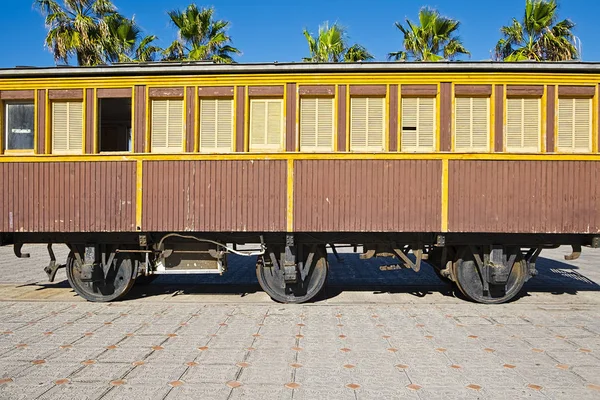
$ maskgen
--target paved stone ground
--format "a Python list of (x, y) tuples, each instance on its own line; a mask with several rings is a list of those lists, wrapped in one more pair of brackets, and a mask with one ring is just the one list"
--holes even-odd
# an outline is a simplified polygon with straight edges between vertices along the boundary
[[(380, 260), (359, 262), (356, 255), (345, 253), (343, 265), (330, 256), (331, 270), (327, 292), (316, 302), (305, 305), (284, 305), (271, 302), (257, 285), (251, 259), (233, 258), (226, 276), (160, 277), (152, 285), (136, 287), (125, 301), (108, 304), (88, 304), (72, 294), (62, 270), (53, 284), (46, 283), (41, 268), (46, 262), (43, 247), (31, 246), (32, 259), (15, 260), (9, 247), (0, 250), (0, 399), (106, 399), (117, 398), (198, 399), (275, 398), (295, 399), (466, 398), (487, 398), (598, 399), (600, 390), (600, 251), (587, 250), (579, 261), (561, 262), (564, 248), (546, 252), (538, 265), (541, 275), (528, 283), (519, 299), (506, 305), (484, 306), (467, 302), (459, 298), (426, 267), (419, 275), (409, 271), (379, 272)], [(64, 259), (65, 250), (56, 251)]]

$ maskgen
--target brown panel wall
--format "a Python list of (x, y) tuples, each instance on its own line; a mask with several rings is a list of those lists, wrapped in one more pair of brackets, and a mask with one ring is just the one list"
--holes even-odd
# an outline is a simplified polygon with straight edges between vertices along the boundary
[(347, 151), (346, 136), (346, 118), (347, 112), (346, 97), (347, 85), (338, 85), (338, 100), (337, 131), (337, 150), (341, 152)]
[(402, 85), (401, 90), (402, 88), (402, 96), (411, 97), (409, 96), (418, 97), (433, 97), (437, 95), (437, 85), (424, 84), (422, 85)]
[(150, 231), (220, 231), (224, 232), (261, 231), (286, 231), (286, 189), (287, 165), (286, 161), (216, 161), (150, 161), (144, 163), (143, 180), (143, 229)]
[(389, 102), (389, 151), (397, 151), (398, 147), (397, 143), (398, 139), (398, 114), (399, 106), (398, 89), (398, 85), (390, 85)]
[(503, 152), (504, 150), (503, 146), (504, 146), (504, 85), (495, 85), (495, 129), (494, 152)]
[(9, 90), (7, 91), (5, 90), (0, 92), (0, 99), (5, 100), (33, 100), (35, 96), (35, 90)]
[(96, 115), (95, 111), (96, 103), (94, 96), (94, 89), (85, 89), (86, 103), (86, 107), (85, 134), (85, 153), (90, 154), (94, 153), (94, 146), (95, 138), (94, 131), (96, 120)]
[(544, 87), (543, 85), (532, 85), (528, 86), (522, 85), (507, 85), (507, 97), (520, 97), (522, 96), (527, 97), (529, 96), (534, 97), (540, 97), (543, 95)]
[(193, 152), (195, 143), (195, 130), (196, 104), (195, 87), (186, 87), (187, 94), (186, 115), (186, 152)]
[(284, 92), (284, 86), (282, 85), (280, 86), (252, 86), (248, 87), (248, 93), (250, 97), (271, 96), (283, 96)]
[(298, 88), (298, 92), (300, 96), (306, 95), (311, 96), (335, 96), (335, 85), (300, 85)]
[(386, 85), (350, 85), (350, 94), (354, 96), (385, 96), (387, 89)]
[(220, 87), (212, 87), (207, 86), (203, 87), (198, 87), (198, 97), (233, 97), (234, 91), (234, 86)]
[(552, 85), (547, 85), (547, 106), (546, 129), (546, 152), (551, 153), (555, 151), (555, 110), (556, 105), (555, 102), (556, 86)]
[(476, 161), (449, 161), (449, 231), (454, 232), (558, 233), (600, 233), (600, 208), (597, 203), (600, 198), (600, 186), (595, 183), (600, 175), (600, 163), (588, 161)]
[(83, 100), (83, 89), (50, 89), (49, 92), (49, 100)]
[(297, 107), (296, 102), (296, 83), (287, 83), (287, 102), (285, 106), (286, 108), (286, 151), (290, 152), (294, 152), (296, 149), (296, 112)]
[[(301, 160), (295, 162), (294, 183), (294, 231), (321, 232), (336, 231), (359, 232), (375, 231), (384, 232), (438, 232), (441, 225), (441, 175), (442, 163), (438, 160)], [(418, 190), (406, 190), (415, 186), (415, 182), (420, 182)]]
[(36, 150), (37, 154), (45, 154), (46, 149), (45, 148), (46, 122), (46, 106), (47, 108), (46, 99), (46, 90), (43, 89), (38, 91), (37, 108), (38, 106), (38, 127), (37, 142), (37, 146)]
[(558, 87), (558, 92), (559, 96), (587, 97), (593, 97), (595, 94), (595, 86), (574, 86), (562, 85)]
[(235, 108), (236, 110), (236, 130), (235, 134), (236, 150), (238, 152), (245, 152), (245, 130), (246, 126), (245, 113), (245, 87), (241, 86), (237, 88), (237, 103)]
[(135, 94), (134, 101), (134, 138), (135, 136), (134, 145), (134, 153), (140, 153), (144, 152), (146, 139), (146, 86), (136, 86), (134, 90)]
[(173, 88), (149, 88), (149, 96), (152, 98), (184, 98), (184, 87), (175, 87)]
[(452, 84), (449, 82), (442, 82), (440, 86), (440, 151), (444, 151), (448, 152), (451, 151), (452, 132)]
[(0, 163), (0, 185), (3, 189), (0, 194), (0, 232), (102, 232), (135, 231), (136, 178), (135, 180), (136, 162), (40, 162), (38, 163)]
[(97, 98), (132, 98), (132, 88), (117, 88), (109, 89), (105, 88), (97, 89)]
[(454, 92), (455, 96), (491, 96), (492, 90), (492, 85), (461, 85), (459, 84), (454, 86)]

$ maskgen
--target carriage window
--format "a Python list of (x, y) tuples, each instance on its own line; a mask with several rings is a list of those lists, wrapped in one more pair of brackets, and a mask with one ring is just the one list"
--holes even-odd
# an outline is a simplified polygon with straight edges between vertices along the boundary
[(351, 101), (350, 114), (351, 112), (350, 129), (350, 151), (373, 151), (377, 152), (385, 150), (384, 144), (385, 128), (385, 98), (381, 97), (352, 97)]
[(5, 150), (34, 150), (34, 102), (20, 102), (18, 103), (6, 103), (5, 108)]
[(283, 151), (285, 142), (284, 141), (283, 99), (250, 99), (250, 151)]
[(506, 152), (539, 152), (541, 148), (540, 98), (507, 98), (507, 104), (505, 146)]
[(151, 152), (168, 152), (170, 153), (183, 151), (184, 115), (184, 103), (182, 99), (169, 99), (165, 100), (152, 100), (151, 144)]
[(435, 150), (436, 114), (436, 109), (435, 98), (415, 98), (410, 97), (406, 98), (402, 98), (402, 116), (401, 121), (402, 125), (401, 144), (401, 150), (407, 152), (431, 152)]
[(233, 152), (233, 99), (200, 99), (200, 152)]
[(592, 126), (591, 122), (592, 110), (592, 98), (559, 98), (558, 107), (558, 121), (557, 150), (560, 152), (591, 152), (592, 140)]
[(82, 102), (78, 101), (72, 102), (56, 102), (52, 104), (52, 153), (57, 154), (79, 154), (83, 152), (83, 111)]
[(127, 151), (131, 151), (131, 131), (132, 121), (131, 98), (100, 98), (98, 105), (98, 117), (99, 147), (101, 152)]
[(485, 97), (457, 97), (455, 100), (455, 121), (454, 150), (458, 152), (486, 152), (490, 150), (489, 129), (489, 98)]
[(334, 98), (300, 98), (300, 150), (312, 152), (330, 152), (334, 150)]

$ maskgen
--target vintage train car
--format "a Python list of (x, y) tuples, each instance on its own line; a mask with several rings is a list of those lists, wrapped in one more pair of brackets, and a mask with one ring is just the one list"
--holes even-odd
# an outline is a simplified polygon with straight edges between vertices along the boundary
[[(2, 135), (0, 141), (0, 244), (12, 244), (18, 257), (24, 243), (47, 243), (52, 262), (45, 268), (51, 280), (59, 267), (52, 251), (52, 243), (65, 243), (72, 249), (65, 266), (68, 278), (76, 293), (91, 301), (110, 301), (124, 296), (137, 279), (158, 274), (224, 273), (229, 253), (255, 257), (258, 280), (270, 297), (283, 302), (302, 302), (315, 298), (327, 279), (327, 249), (343, 244), (362, 247), (361, 258), (395, 257), (399, 266), (419, 270), (424, 259), (472, 301), (497, 304), (513, 298), (536, 272), (535, 260), (545, 247), (572, 244), (574, 258), (584, 246), (600, 247), (598, 91), (600, 80), (600, 64), (570, 63), (438, 63), (270, 64), (155, 63), (93, 67), (20, 68), (0, 70)], [(240, 250), (239, 244), (258, 243), (253, 250)]]

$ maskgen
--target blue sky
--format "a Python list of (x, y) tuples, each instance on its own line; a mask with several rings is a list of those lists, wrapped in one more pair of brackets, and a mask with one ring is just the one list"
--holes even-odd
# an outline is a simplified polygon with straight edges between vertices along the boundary
[[(240, 62), (274, 62), (300, 61), (308, 53), (306, 42), (302, 34), (304, 27), (313, 33), (323, 21), (338, 22), (347, 28), (351, 43), (357, 42), (365, 46), (380, 61), (384, 61), (388, 52), (401, 49), (401, 35), (393, 23), (408, 18), (415, 21), (419, 9), (425, 5), (437, 8), (442, 14), (462, 21), (460, 36), (472, 55), (471, 60), (484, 60), (490, 58), (491, 51), (499, 37), (499, 27), (509, 23), (512, 17), (522, 17), (525, 0), (470, 1), (464, 0), (372, 0), (368, 1), (346, 0), (306, 0), (302, 1), (284, 0), (214, 0), (207, 2), (197, 1), (198, 6), (215, 6), (218, 18), (231, 21), (230, 34), (236, 47), (243, 51), (243, 55), (236, 59)], [(0, 15), (0, 27), (2, 34), (0, 68), (21, 65), (46, 66), (55, 65), (52, 56), (43, 45), (46, 32), (42, 15), (32, 7), (33, 0), (2, 0), (4, 12)], [(182, 9), (192, 1), (170, 0), (114, 0), (121, 13), (129, 17), (134, 16), (145, 32), (157, 35), (160, 39), (159, 45), (165, 47), (176, 38), (176, 30), (170, 25), (166, 11), (178, 8)], [(558, 17), (571, 19), (577, 24), (575, 32), (582, 42), (583, 61), (600, 61), (600, 52), (597, 17), (600, 13), (600, 3), (592, 0), (561, 0)]]

